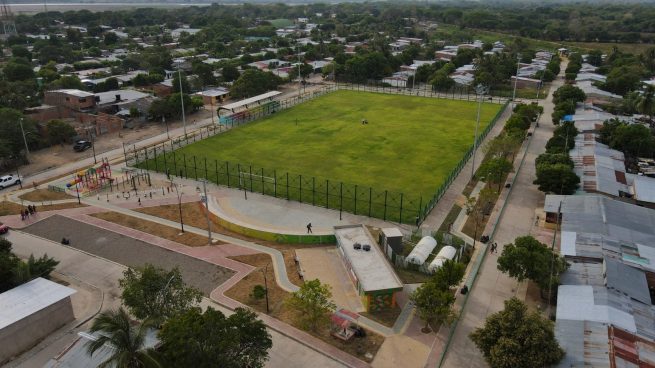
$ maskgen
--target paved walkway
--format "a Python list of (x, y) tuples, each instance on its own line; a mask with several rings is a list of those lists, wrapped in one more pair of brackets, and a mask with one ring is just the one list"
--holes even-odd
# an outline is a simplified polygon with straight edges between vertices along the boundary
[[(553, 82), (547, 98), (543, 103), (544, 111), (539, 121), (539, 127), (533, 131), (533, 137), (527, 150), (523, 164), (518, 171), (511, 191), (505, 190), (501, 193), (501, 199), (493, 210), (486, 233), (490, 233), (494, 217), (498, 217), (498, 225), (493, 238), (499, 245), (498, 254), (502, 253), (505, 244), (513, 242), (516, 237), (531, 234), (535, 221), (535, 210), (543, 205), (544, 196), (532, 182), (535, 178), (535, 170), (534, 163), (537, 156), (545, 151), (545, 143), (551, 138), (554, 128), (550, 118), (553, 110), (552, 93), (563, 84), (562, 73), (557, 80)], [(504, 301), (514, 296), (525, 299), (526, 285), (522, 285), (497, 269), (497, 254), (492, 255), (486, 254), (479, 272), (477, 280), (470, 292), (467, 303), (452, 338), (452, 342), (447, 352), (442, 367), (488, 367), (480, 352), (468, 336), (476, 328), (482, 326), (488, 316), (504, 308)], [(506, 201), (506, 209), (501, 213), (503, 195)], [(445, 343), (445, 335), (441, 338)], [(567, 65), (562, 65), (563, 71)]]
[[(443, 196), (421, 225), (421, 228), (435, 230), (439, 228), (444, 221), (446, 217), (457, 200), (462, 195), (462, 191), (471, 179), (473, 161), (469, 159), (455, 180), (451, 184)], [(498, 120), (495, 125), (480, 144), (476, 157), (475, 170), (478, 169), (482, 161), (483, 153), (481, 148), (485, 146), (490, 141), (501, 133), (506, 121), (511, 115), (511, 108), (508, 106)]]
[[(27, 257), (30, 253), (40, 256), (46, 253), (60, 261), (56, 271), (70, 277), (83, 280), (104, 291), (103, 310), (115, 308), (120, 305), (118, 281), (126, 267), (116, 263), (37, 237), (17, 231), (12, 231), (7, 238), (14, 243), (14, 250), (18, 255)], [(271, 368), (301, 368), (312, 366), (334, 368), (347, 366), (327, 355), (274, 329), (269, 328), (274, 347), (269, 352), (269, 359), (265, 366)], [(43, 342), (23, 356), (7, 366), (11, 367), (30, 368), (43, 366), (76, 339), (78, 331), (87, 331), (91, 322), (88, 322), (79, 327), (68, 327), (53, 336), (51, 340)], [(204, 299), (202, 305), (209, 306), (219, 310), (228, 315), (232, 313), (229, 309), (215, 303), (208, 299)]]

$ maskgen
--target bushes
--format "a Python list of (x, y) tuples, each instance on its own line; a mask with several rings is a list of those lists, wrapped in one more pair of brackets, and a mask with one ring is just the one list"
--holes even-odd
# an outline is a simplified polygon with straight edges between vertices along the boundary
[(571, 85), (564, 85), (557, 90), (553, 95), (553, 101), (556, 105), (552, 117), (553, 124), (558, 124), (565, 115), (573, 114), (575, 112), (576, 102), (583, 102), (586, 98), (586, 94), (578, 87)]
[[(580, 180), (573, 170), (574, 164), (569, 155), (569, 151), (575, 146), (575, 141), (578, 131), (573, 122), (565, 122), (555, 129), (553, 136), (546, 144), (546, 153), (542, 154), (535, 159), (536, 173), (537, 179), (533, 182), (539, 186), (539, 190), (546, 193), (567, 194), (573, 194), (578, 187)], [(553, 114), (553, 121), (559, 122), (564, 115), (575, 112), (575, 100), (580, 97), (578, 92), (569, 88), (560, 92), (561, 88), (555, 93), (562, 99)]]

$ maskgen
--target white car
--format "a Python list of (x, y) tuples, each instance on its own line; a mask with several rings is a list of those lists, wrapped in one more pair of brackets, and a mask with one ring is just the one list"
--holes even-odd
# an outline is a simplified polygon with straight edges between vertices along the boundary
[(0, 177), (0, 189), (1, 189), (21, 183), (21, 179), (19, 176), (15, 175), (7, 175)]

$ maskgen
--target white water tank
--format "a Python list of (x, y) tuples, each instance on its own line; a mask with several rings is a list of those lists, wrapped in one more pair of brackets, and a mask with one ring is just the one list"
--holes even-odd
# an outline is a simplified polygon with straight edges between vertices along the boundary
[(444, 246), (433, 260), (428, 267), (428, 272), (434, 272), (443, 265), (446, 260), (453, 260), (457, 252), (456, 248), (449, 246)]
[(419, 242), (413, 249), (406, 259), (406, 262), (418, 265), (422, 265), (426, 260), (437, 245), (437, 240), (430, 236), (424, 236)]

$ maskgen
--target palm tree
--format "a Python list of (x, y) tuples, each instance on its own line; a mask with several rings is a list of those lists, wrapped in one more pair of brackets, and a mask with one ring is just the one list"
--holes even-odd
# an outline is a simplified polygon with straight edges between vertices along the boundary
[(152, 323), (147, 320), (136, 326), (132, 326), (129, 315), (122, 307), (118, 310), (111, 310), (103, 312), (96, 318), (91, 328), (91, 333), (98, 333), (98, 338), (94, 341), (90, 341), (87, 345), (88, 353), (91, 355), (98, 350), (104, 347), (112, 349), (112, 353), (109, 358), (100, 365), (99, 368), (113, 367), (122, 368), (162, 367), (155, 357), (155, 353), (153, 349), (145, 348), (145, 336), (148, 329), (152, 327)]
[(652, 121), (653, 116), (655, 113), (655, 86), (648, 85), (643, 94), (639, 100), (637, 104), (637, 108), (639, 112), (645, 115), (649, 115), (649, 120)]

